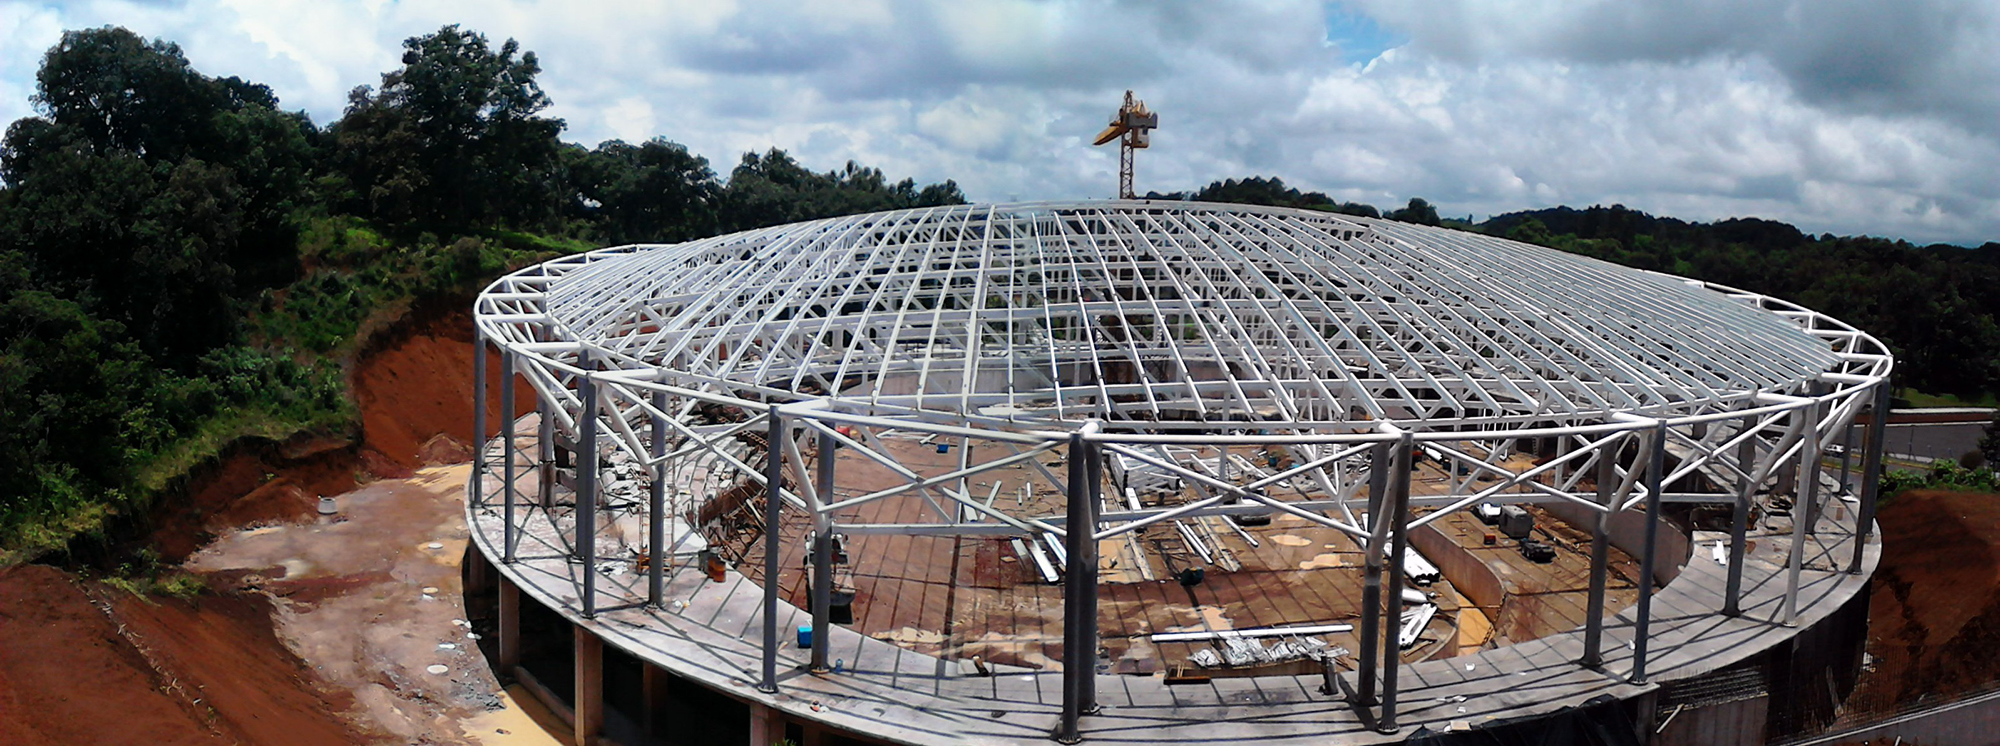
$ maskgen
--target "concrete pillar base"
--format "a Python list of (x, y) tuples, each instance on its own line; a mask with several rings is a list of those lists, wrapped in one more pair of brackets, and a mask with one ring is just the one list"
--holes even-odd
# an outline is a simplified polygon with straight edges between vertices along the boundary
[(520, 588), (510, 579), (501, 576), (497, 582), (499, 593), (497, 613), (498, 633), (498, 673), (504, 678), (512, 678), (521, 661), (521, 627)]
[(649, 663), (642, 663), (642, 700), (645, 709), (640, 715), (641, 725), (647, 735), (656, 738), (663, 738), (669, 725), (664, 716), (667, 707), (669, 674), (663, 669)]
[(761, 704), (751, 703), (749, 707), (749, 746), (770, 746), (777, 743), (784, 738), (785, 731), (782, 719), (778, 716), (777, 712)]
[(603, 641), (584, 627), (576, 627), (574, 631), (575, 643), (575, 668), (574, 733), (576, 746), (597, 746), (604, 721), (603, 682)]

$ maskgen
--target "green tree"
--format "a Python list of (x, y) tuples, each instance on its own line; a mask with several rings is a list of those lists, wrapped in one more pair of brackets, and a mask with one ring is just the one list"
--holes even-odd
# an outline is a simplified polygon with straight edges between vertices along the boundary
[(526, 228), (545, 226), (556, 214), (561, 120), (536, 116), (551, 104), (535, 80), (540, 71), (537, 57), (509, 38), (496, 53), (483, 35), (448, 24), (435, 33), (405, 40), (401, 68), (383, 75), (379, 92), (361, 86), (351, 93), (346, 115), (334, 128), (339, 162), (349, 182), (350, 208), (393, 223), (426, 223), (458, 228), (498, 224)]
[(12, 191), (11, 209), (0, 214), (0, 245), (12, 245), (36, 265), (33, 273), (59, 292), (122, 322), (150, 353), (165, 355), (172, 364), (187, 364), (209, 347), (228, 341), (236, 324), (232, 298), (289, 281), (296, 273), (294, 212), (303, 204), (317, 164), (316, 131), (303, 114), (280, 112), (268, 88), (235, 78), (213, 79), (191, 68), (177, 46), (163, 41), (147, 42), (126, 29), (109, 27), (68, 32), (44, 57), (35, 100), (42, 115), (15, 121), (0, 144), (0, 174)]
[(1303, 192), (1287, 185), (1278, 177), (1265, 178), (1252, 176), (1241, 180), (1229, 179), (1212, 183), (1191, 195), (1178, 194), (1170, 195), (1149, 194), (1148, 198), (1190, 198), (1197, 201), (1264, 205), (1318, 210), (1373, 218), (1380, 217), (1379, 211), (1370, 205), (1337, 201), (1320, 192)]
[(1546, 246), (1552, 246), (1554, 239), (1547, 227), (1541, 221), (1531, 218), (1505, 231), (1505, 237), (1511, 240)]
[(890, 184), (880, 170), (849, 161), (842, 170), (817, 173), (805, 168), (782, 150), (774, 148), (763, 154), (747, 153), (732, 173), (722, 194), (719, 214), (723, 230), (740, 230), (812, 219), (884, 210), (957, 204), (965, 201), (956, 183), (949, 180), (919, 189), (911, 178)]
[(593, 151), (571, 148), (567, 171), (577, 194), (571, 211), (596, 224), (596, 238), (609, 243), (676, 242), (713, 234), (717, 226), (716, 207), (721, 187), (707, 160), (664, 138), (656, 138), (636, 146), (617, 140), (603, 142)]
[(93, 317), (80, 305), (43, 291), (15, 289), (0, 299), (0, 410), (8, 413), (9, 424), (0, 431), (0, 525), (7, 526), (80, 507), (120, 484), (132, 464), (133, 444), (148, 426), (143, 394), (152, 375), (150, 361), (126, 340), (118, 323)]
[(232, 339), (237, 319), (231, 302), (236, 289), (229, 256), (238, 252), (244, 217), (243, 194), (227, 170), (192, 159), (173, 166), (149, 167), (133, 154), (66, 152), (43, 159), (34, 178), (11, 190), (10, 209), (0, 214), (0, 247), (12, 247), (31, 262), (37, 282), (123, 324), (146, 351), (177, 367), (192, 363), (202, 352)]
[(1422, 198), (1412, 197), (1406, 207), (1393, 211), (1386, 216), (1391, 220), (1433, 226), (1441, 225), (1441, 221), (1435, 207)]
[(199, 149), (210, 130), (208, 118), (227, 102), (229, 90), (192, 70), (177, 44), (158, 40), (150, 42), (123, 28), (105, 27), (65, 32), (58, 44), (47, 52), (37, 75), (38, 90), (33, 100), (50, 122), (76, 135), (80, 142), (99, 152), (124, 151), (155, 161), (176, 161)]

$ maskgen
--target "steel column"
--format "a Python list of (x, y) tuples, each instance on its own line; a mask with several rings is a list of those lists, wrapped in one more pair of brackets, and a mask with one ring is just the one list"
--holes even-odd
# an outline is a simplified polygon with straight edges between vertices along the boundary
[(1863, 474), (1854, 540), (1854, 549), (1849, 568), (1851, 575), (1861, 573), (1868, 536), (1872, 529), (1879, 498), (1880, 482), (1884, 465), (1886, 424), (1891, 404), (1892, 389), (1889, 379), (1885, 378), (1877, 385), (1870, 419), (1865, 436), (1866, 444), (1863, 465)]
[(1381, 598), (1383, 558), (1386, 548), (1388, 517), (1384, 509), (1389, 488), (1390, 475), (1396, 467), (1391, 443), (1381, 441), (1371, 448), (1368, 507), (1370, 536), (1364, 546), (1364, 568), (1359, 657), (1356, 671), (1357, 681), (1353, 702), (1367, 707), (1377, 704), (1375, 692), (1382, 602)]
[(1066, 542), (1067, 561), (1064, 579), (1064, 633), (1063, 704), (1059, 725), (1053, 737), (1060, 742), (1075, 743), (1081, 740), (1079, 717), (1093, 711), (1094, 684), (1085, 680), (1095, 676), (1096, 612), (1089, 605), (1095, 591), (1096, 567), (1092, 526), (1096, 523), (1092, 503), (1094, 491), (1088, 484), (1091, 472), (1089, 451), (1092, 447), (1081, 433), (1071, 433), (1067, 455), (1068, 479)]
[(586, 619), (595, 617), (596, 608), (597, 559), (595, 545), (598, 464), (597, 443), (597, 414), (599, 395), (596, 382), (590, 371), (592, 364), (586, 356), (580, 362), (585, 371), (578, 379), (581, 403), (578, 415), (578, 436), (573, 455), (575, 462), (575, 550), (582, 563), (581, 593), (582, 615)]
[(1801, 435), (1801, 445), (1797, 469), (1800, 482), (1794, 493), (1792, 542), (1787, 560), (1787, 575), (1783, 614), (1784, 624), (1791, 626), (1797, 622), (1797, 600), (1805, 553), (1805, 543), (1816, 514), (1814, 505), (1818, 494), (1819, 456), (1820, 440), (1817, 426), (1825, 406), (1824, 402), (1817, 401), (1802, 410), (1808, 419)]
[(1660, 518), (1662, 483), (1665, 471), (1668, 422), (1660, 419), (1653, 431), (1650, 443), (1646, 477), (1647, 492), (1642, 565), (1638, 580), (1639, 594), (1636, 608), (1633, 667), (1630, 683), (1637, 685), (1646, 683), (1646, 666), (1650, 632), (1650, 611), (1653, 593), (1655, 568), (1657, 560), (1657, 537)]
[(1851, 478), (1851, 468), (1854, 443), (1854, 434), (1855, 426), (1851, 420), (1842, 429), (1840, 468), (1839, 486), (1841, 495), (1854, 495), (1854, 488)]
[[(1724, 604), (1721, 614), (1734, 618), (1742, 613), (1740, 603), (1744, 564), (1742, 560), (1746, 551), (1749, 515), (1757, 486), (1761, 480), (1755, 478), (1763, 472), (1756, 464), (1756, 446), (1754, 437), (1743, 440), (1737, 448), (1737, 464), (1743, 476), (1733, 504)], [(1745, 431), (1757, 427), (1756, 417), (1746, 417), (1742, 420)]]
[[(1102, 485), (1103, 481), (1102, 447), (1096, 444), (1085, 442), (1088, 522), (1082, 524), (1084, 529), (1081, 533), (1084, 564), (1088, 569), (1088, 580), (1080, 585), (1085, 602), (1082, 612), (1088, 634), (1085, 660), (1088, 664), (1080, 683), (1082, 713), (1095, 714), (1100, 710), (1096, 695), (1096, 667), (1099, 645), (1098, 611), (1099, 607), (1099, 543), (1092, 537), (1100, 527), (1096, 516), (1101, 514), (1103, 503)], [(1074, 558), (1079, 556), (1074, 549), (1069, 554)]]
[(553, 509), (554, 489), (554, 436), (555, 430), (552, 404), (538, 395), (536, 403), (538, 419), (537, 436), (537, 472), (538, 476), (537, 489), (537, 500), (546, 512)]
[(509, 564), (515, 562), (515, 507), (518, 500), (515, 465), (516, 455), (515, 429), (517, 413), (515, 407), (515, 393), (514, 389), (515, 369), (512, 351), (502, 351), (503, 376), (501, 384), (502, 411), (504, 419), (502, 439), (503, 449), (503, 513), (502, 562)]
[(1598, 502), (1606, 509), (1597, 512), (1594, 523), (1591, 550), (1590, 582), (1585, 624), (1584, 650), (1580, 665), (1597, 670), (1603, 665), (1602, 638), (1608, 564), (1608, 526), (1616, 498), (1615, 446), (1600, 447), (1595, 479)]
[(813, 520), (816, 539), (812, 547), (813, 576), (811, 593), (812, 613), (812, 644), (810, 671), (822, 674), (830, 669), (827, 662), (830, 647), (830, 606), (833, 577), (832, 535), (833, 527), (831, 515), (823, 511), (824, 505), (832, 501), (834, 495), (837, 441), (829, 434), (822, 432), (818, 434), (816, 487), (821, 505), (815, 506)]
[[(1823, 470), (1821, 458), (1828, 439), (1818, 434), (1818, 427), (1830, 411), (1828, 403), (1819, 399), (1809, 408), (1813, 411), (1807, 427), (1812, 428), (1810, 446), (1811, 456), (1809, 461), (1803, 457), (1808, 448), (1801, 448), (1802, 458), (1799, 464), (1799, 478), (1803, 480), (1816, 480)], [(1815, 533), (1820, 512), (1818, 483), (1814, 481), (1804, 488), (1795, 488), (1795, 495), (1804, 495), (1810, 498), (1802, 501), (1806, 508), (1804, 515), (1805, 533), (1811, 535)], [(1817, 398), (1823, 395), (1828, 387), (1822, 383), (1809, 383), (1807, 389), (1809, 395)]]
[[(1553, 437), (1550, 457), (1558, 459), (1566, 456), (1574, 450), (1575, 444), (1566, 436)], [(1551, 474), (1552, 484), (1559, 486), (1565, 484), (1569, 469), (1569, 463), (1565, 462), (1557, 465)]]
[[(649, 454), (654, 462), (651, 466), (651, 487), (649, 493), (649, 521), (648, 604), (659, 609), (665, 605), (664, 578), (664, 567), (672, 559), (673, 541), (667, 534), (666, 465), (662, 457), (667, 453), (668, 425), (664, 417), (655, 414), (651, 421)], [(663, 392), (654, 392), (651, 396), (651, 403), (654, 409), (665, 413), (668, 396)]]
[(487, 422), (487, 344), (483, 334), (475, 325), (473, 345), (474, 400), (471, 483), (472, 505), (480, 508), (487, 504), (484, 488), (484, 473), (486, 468)]
[(1390, 511), (1387, 517), (1394, 529), (1390, 544), (1389, 585), (1382, 604), (1386, 611), (1385, 625), (1381, 635), (1383, 656), (1382, 699), (1376, 727), (1379, 732), (1392, 733), (1397, 730), (1396, 715), (1400, 661), (1400, 635), (1405, 554), (1408, 550), (1409, 496), (1414, 450), (1412, 433), (1404, 432), (1397, 446), (1397, 455), (1391, 477), (1391, 488), (1386, 507)]
[(766, 494), (764, 551), (762, 680), (757, 688), (766, 693), (775, 693), (778, 643), (778, 627), (777, 616), (779, 604), (780, 541), (784, 450), (782, 444), (786, 436), (785, 419), (774, 406), (769, 412), (766, 451)]

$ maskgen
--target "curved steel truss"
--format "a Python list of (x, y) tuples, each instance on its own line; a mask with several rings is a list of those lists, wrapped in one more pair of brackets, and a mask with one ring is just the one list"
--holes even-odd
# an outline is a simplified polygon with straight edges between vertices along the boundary
[[(1282, 512), (1350, 534), (1365, 546), (1374, 578), (1410, 529), (1484, 502), (1570, 502), (1601, 516), (1679, 501), (1734, 504), (1737, 557), (1751, 507), (1775, 494), (1803, 509), (1799, 537), (1837, 501), (1854, 502), (1853, 560), (1859, 567), (1880, 456), (1869, 454), (1860, 486), (1850, 478), (1851, 424), (1884, 397), (1893, 359), (1880, 342), (1838, 321), (1781, 300), (1471, 233), (1305, 211), (1185, 203), (1104, 202), (941, 207), (822, 220), (667, 246), (626, 246), (560, 259), (505, 276), (477, 298), (477, 333), (536, 394), (542, 429), (534, 453), (519, 452), (510, 426), (496, 457), (482, 448), (478, 473), (501, 478), (500, 500), (474, 480), (475, 511), (502, 521), (506, 562), (528, 541), (583, 560), (576, 612), (595, 614), (599, 582), (659, 604), (661, 560), (646, 579), (604, 580), (593, 562), (683, 544), (712, 500), (731, 492), (762, 497), (774, 577), (778, 513), (804, 510), (817, 530), (815, 595), (827, 592), (826, 538), (836, 534), (1016, 535), (1066, 548), (1067, 608), (1094, 609), (1096, 543), (1156, 524), (1208, 515)], [(843, 484), (826, 454), (839, 447), (901, 476), (902, 484), (862, 491)], [(924, 473), (901, 465), (887, 442), (912, 438), (959, 453), (957, 469)], [(1026, 500), (973, 486), (976, 477), (1005, 468), (1028, 472), (1016, 490), (1064, 496), (1062, 511), (1035, 512)], [(924, 518), (896, 523), (857, 523), (854, 509), (878, 500), (920, 500)], [(1094, 697), (1081, 673), (1065, 689), (1067, 733)], [(1447, 482), (1413, 488), (1409, 466), (1421, 458), (1446, 466)], [(1633, 679), (1644, 680), (1647, 583), (1642, 585)], [(610, 529), (605, 513), (647, 516), (644, 535)], [(766, 625), (764, 685), (775, 686), (776, 628)], [(1064, 634), (1094, 635), (1094, 611), (1072, 611)], [(1603, 519), (1599, 521), (1592, 609), (1601, 612)], [(1745, 562), (1730, 566), (1726, 614), (1734, 613)], [(1387, 666), (1384, 722), (1394, 728), (1394, 665)], [(559, 477), (556, 453), (598, 452)], [(536, 494), (518, 494), (516, 479), (538, 470)], [(1148, 506), (1137, 498), (1148, 490), (1178, 495)], [(1602, 660), (1594, 627), (1584, 663)], [(1804, 559), (1795, 550), (1788, 571), (1794, 587)], [(1648, 530), (1645, 578), (1656, 559)]]

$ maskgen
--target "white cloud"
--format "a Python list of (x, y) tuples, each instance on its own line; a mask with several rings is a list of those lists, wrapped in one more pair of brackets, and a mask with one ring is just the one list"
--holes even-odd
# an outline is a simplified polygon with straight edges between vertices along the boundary
[(633, 143), (643, 143), (657, 133), (653, 108), (645, 99), (634, 96), (618, 100), (605, 109), (603, 113), (605, 126), (620, 139)]
[[(339, 115), (347, 92), (397, 64), (401, 40), (456, 22), (538, 53), (544, 84), (575, 142), (667, 136), (710, 158), (725, 175), (743, 151), (784, 147), (813, 168), (833, 168), (850, 159), (924, 181), (956, 179), (975, 200), (1108, 197), (1115, 183), (1116, 152), (1087, 145), (1130, 87), (1162, 115), (1162, 127), (1138, 165), (1140, 190), (1193, 189), (1215, 179), (1259, 174), (1389, 208), (1420, 194), (1451, 215), (1609, 202), (1694, 220), (1755, 215), (1794, 222), (1804, 229), (1976, 243), (2000, 238), (2000, 68), (2000, 10), (1973, 0), (1824, 0), (1684, 0), (1654, 3), (1540, 0), (1346, 0), (1336, 7), (1291, 0), (1198, 3), (873, 0), (849, 3), (694, 0), (579, 4), (531, 0), (356, 3), (228, 0), (145, 3), (105, 0), (58, 4), (0, 0), (0, 117), (25, 116), (40, 55), (64, 29), (113, 23), (179, 42), (200, 70), (262, 81), (323, 123)], [(1329, 38), (1360, 17), (1404, 44), (1354, 65)]]

